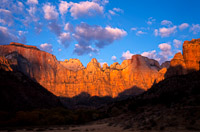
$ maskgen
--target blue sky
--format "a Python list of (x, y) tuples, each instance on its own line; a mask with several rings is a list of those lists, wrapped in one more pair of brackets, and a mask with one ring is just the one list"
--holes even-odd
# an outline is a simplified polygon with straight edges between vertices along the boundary
[(200, 32), (200, 13), (199, 9), (200, 1), (198, 0), (140, 0), (94, 0), (86, 1), (72, 0), (74, 1), (67, 0), (65, 1), (59, 0), (0, 0), (0, 44), (8, 44), (12, 41), (19, 42), (30, 45), (34, 45), (41, 49), (53, 54), (60, 60), (74, 58), (78, 58), (86, 66), (89, 61), (93, 58), (97, 58), (100, 63), (108, 63), (109, 65), (116, 61), (120, 63), (125, 59), (129, 59), (134, 54), (140, 54), (157, 60), (161, 63), (172, 58), (175, 53), (182, 50), (182, 43), (186, 40), (190, 40), (193, 38), (199, 38)]

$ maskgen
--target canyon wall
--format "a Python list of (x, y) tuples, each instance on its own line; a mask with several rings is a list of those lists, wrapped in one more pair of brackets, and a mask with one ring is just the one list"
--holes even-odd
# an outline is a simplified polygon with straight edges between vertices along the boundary
[[(58, 61), (55, 56), (46, 52), (42, 51), (38, 49), (34, 46), (29, 46), (17, 43), (12, 43), (9, 45), (0, 45), (0, 56), (4, 56), (11, 64), (12, 69), (20, 71), (39, 83), (51, 92), (58, 96), (69, 97), (73, 97), (83, 92), (86, 92), (92, 96), (108, 96), (115, 97), (126, 90), (136, 87), (145, 90), (149, 89), (153, 84), (162, 80), (166, 77), (166, 73), (170, 76), (177, 74), (184, 74), (188, 71), (183, 70), (176, 72), (177, 69), (171, 68), (177, 65), (181, 65), (184, 67), (183, 69), (191, 68), (199, 71), (199, 48), (200, 42), (196, 40), (192, 40), (191, 42), (185, 42), (183, 45), (183, 57), (181, 53), (178, 53), (170, 63), (170, 67), (168, 62), (160, 66), (158, 62), (152, 59), (147, 58), (140, 55), (133, 55), (131, 59), (125, 60), (120, 64), (116, 62), (109, 66), (105, 63), (102, 68), (99, 62), (94, 58), (84, 67), (81, 62), (77, 59), (72, 59), (63, 61)], [(171, 73), (170, 71), (166, 69), (171, 69)], [(194, 55), (191, 53), (195, 52)]]
[(185, 41), (183, 44), (183, 57), (185, 61), (186, 68), (192, 70), (200, 70), (200, 39), (193, 39), (190, 41)]

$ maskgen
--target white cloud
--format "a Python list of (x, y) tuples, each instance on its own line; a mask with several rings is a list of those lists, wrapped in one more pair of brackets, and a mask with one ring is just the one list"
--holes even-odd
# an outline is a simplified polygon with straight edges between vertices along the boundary
[(187, 23), (181, 23), (183, 24), (179, 25), (179, 29), (182, 30), (183, 30), (189, 27), (189, 24)]
[(37, 10), (38, 9), (34, 6), (32, 6), (28, 9), (26, 10), (29, 12), (30, 16), (34, 16)]
[(27, 0), (27, 4), (38, 4), (38, 0)]
[(0, 9), (0, 12), (7, 13), (11, 13), (11, 11), (4, 9)]
[(119, 12), (123, 13), (124, 11), (122, 9), (118, 8), (113, 8), (113, 11)]
[(73, 25), (68, 22), (68, 23), (65, 24), (64, 29), (66, 31), (68, 31), (73, 32), (74, 30)]
[(49, 22), (48, 24), (48, 28), (54, 33), (58, 36), (60, 36), (62, 30), (61, 25), (60, 25), (55, 22)]
[(116, 56), (112, 56), (111, 59), (111, 60), (116, 61), (117, 59), (117, 57)]
[(136, 35), (139, 36), (144, 34), (148, 34), (145, 32), (141, 31), (137, 31)]
[(111, 10), (109, 10), (109, 13), (112, 15), (117, 15), (117, 13), (123, 13), (124, 11), (122, 9), (118, 8), (114, 8)]
[(155, 57), (156, 59), (156, 50), (152, 50), (154, 51), (143, 52), (141, 55), (146, 57), (154, 59)]
[(165, 61), (169, 60), (169, 57), (172, 56), (171, 47), (172, 46), (168, 43), (161, 43), (163, 44), (159, 44), (159, 46), (157, 47), (159, 47), (161, 51), (159, 53), (160, 59), (160, 63), (164, 62)]
[(99, 48), (103, 48), (103, 47), (112, 43), (113, 43), (113, 41), (117, 40), (127, 35), (126, 31), (125, 31), (122, 29), (117, 28), (113, 28), (109, 26), (108, 26), (104, 28), (100, 26), (91, 26), (85, 23), (82, 23), (76, 27), (75, 30), (75, 34), (74, 32), (73, 37), (77, 40), (79, 45), (84, 46), (92, 45), (93, 43)]
[(92, 2), (94, 2), (105, 6), (105, 5), (109, 3), (109, 0), (92, 0)]
[(1, 24), (11, 26), (13, 23), (13, 16), (11, 11), (9, 10), (4, 9), (0, 9), (0, 23), (3, 23)]
[(129, 50), (127, 50), (127, 51), (122, 53), (122, 55), (121, 59), (123, 60), (127, 59), (131, 59), (134, 54), (132, 52), (131, 54)]
[(159, 33), (158, 29), (155, 29), (154, 31), (154, 35), (157, 36), (159, 35)]
[(97, 53), (98, 53), (99, 50), (94, 48), (90, 46), (82, 46), (78, 44), (75, 44), (74, 53), (75, 53), (80, 56), (84, 54), (88, 54), (92, 52)]
[(175, 39), (173, 41), (174, 47), (178, 48), (180, 48), (178, 47), (182, 45), (182, 41)]
[(27, 10), (30, 16), (29, 20), (30, 18), (31, 20), (36, 22), (40, 19), (36, 17), (37, 7), (35, 6), (30, 6), (29, 10), (28, 8)]
[(192, 28), (191, 26), (190, 31), (194, 32), (192, 33), (194, 34), (198, 34), (200, 31), (200, 25), (198, 24), (192, 24)]
[(43, 7), (44, 14), (44, 18), (48, 20), (51, 20), (59, 18), (58, 17), (58, 13), (55, 6), (51, 5), (50, 3), (46, 3)]
[(161, 64), (166, 61), (168, 61), (171, 56), (172, 56), (171, 45), (168, 43), (162, 43), (158, 45), (158, 46), (160, 50), (159, 54), (158, 52), (157, 54), (156, 50), (149, 51), (147, 52), (143, 52), (141, 55), (149, 58), (157, 60), (157, 61)]
[(73, 3), (72, 2), (68, 3), (67, 1), (61, 1), (59, 5), (59, 10), (61, 14), (62, 15), (63, 15), (68, 12), (68, 10), (72, 5)]
[(68, 47), (71, 40), (71, 38), (70, 33), (69, 33), (64, 32), (60, 34), (58, 42), (62, 44), (66, 47)]
[(116, 14), (113, 10), (109, 10), (109, 13), (112, 15), (116, 15)]
[(138, 29), (134, 27), (130, 29), (133, 31), (136, 31)]
[(95, 16), (97, 14), (103, 14), (104, 9), (103, 6), (102, 6), (97, 3), (92, 1), (93, 2), (87, 1), (82, 1), (84, 2), (74, 3), (73, 3), (70, 10), (71, 14), (71, 16), (75, 19), (77, 19), (81, 17), (90, 16)]
[(4, 26), (6, 23), (6, 21), (4, 19), (0, 19), (0, 24), (1, 22)]
[(38, 35), (42, 30), (42, 26), (44, 25), (40, 22), (38, 23), (36, 23), (35, 27), (35, 31)]
[(113, 28), (109, 26), (108, 25), (105, 29), (105, 30), (108, 36), (109, 35), (112, 39), (113, 40), (120, 39), (122, 37), (127, 35), (126, 31), (123, 30), (118, 28)]
[(166, 51), (171, 50), (171, 45), (168, 43), (161, 43), (161, 45), (160, 43), (158, 47), (163, 51)]
[(166, 28), (164, 27), (159, 29), (159, 35), (162, 37), (169, 37), (170, 35), (175, 33), (177, 28), (177, 26), (172, 26), (174, 27)]
[(45, 43), (43, 44), (42, 44), (39, 46), (41, 50), (43, 50), (50, 53), (53, 51), (52, 46), (51, 44)]
[(161, 25), (169, 26), (174, 24), (172, 22), (167, 20), (163, 20), (161, 23)]
[(149, 25), (151, 25), (157, 20), (152, 17), (149, 17), (147, 23)]
[(104, 64), (107, 64), (107, 62), (100, 62), (101, 67), (103, 67)]
[(156, 51), (157, 50), (151, 50), (153, 51), (144, 52), (140, 55), (147, 57), (151, 59), (156, 59), (154, 60), (160, 61), (160, 59), (157, 54)]
[(16, 31), (18, 32), (11, 30), (10, 30), (6, 27), (0, 26), (0, 39), (1, 37), (0, 41), (0, 45), (3, 44), (9, 44), (11, 42), (15, 42), (26, 43), (26, 37), (24, 36), (25, 32), (21, 31)]

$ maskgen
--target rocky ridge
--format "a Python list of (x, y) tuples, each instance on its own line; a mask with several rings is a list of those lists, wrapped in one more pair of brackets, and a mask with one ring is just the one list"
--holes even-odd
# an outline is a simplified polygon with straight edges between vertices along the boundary
[[(0, 46), (0, 55), (8, 59), (11, 63), (11, 67), (16, 70), (23, 72), (23, 73), (39, 83), (44, 87), (54, 94), (58, 96), (67, 97), (73, 97), (85, 92), (93, 96), (106, 96), (117, 97), (120, 93), (133, 87), (136, 87), (145, 90), (149, 89), (154, 83), (162, 80), (167, 77), (179, 74), (183, 74), (188, 73), (191, 68), (199, 71), (199, 50), (200, 40), (193, 40), (190, 42), (184, 42), (183, 47), (183, 55), (180, 53), (176, 54), (170, 63), (170, 67), (168, 62), (160, 66), (157, 61), (140, 55), (133, 55), (131, 59), (125, 60), (120, 64), (116, 62), (109, 67), (106, 63), (101, 67), (99, 62), (94, 58), (87, 65), (85, 68), (78, 59), (72, 59), (64, 61), (58, 61), (54, 55), (48, 53), (31, 46), (26, 46), (22, 44), (14, 43), (8, 45), (4, 45)], [(194, 57), (190, 49), (195, 49)], [(176, 68), (176, 67), (181, 65), (182, 69)], [(188, 59), (191, 55), (193, 58), (192, 60)]]

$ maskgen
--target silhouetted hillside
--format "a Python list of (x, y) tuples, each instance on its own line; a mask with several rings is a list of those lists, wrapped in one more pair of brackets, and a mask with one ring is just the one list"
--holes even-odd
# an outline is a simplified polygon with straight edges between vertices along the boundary
[(107, 116), (112, 117), (107, 120), (110, 122), (110, 125), (120, 125), (126, 129), (131, 129), (150, 130), (154, 129), (159, 130), (171, 130), (171, 129), (175, 130), (179, 129), (196, 130), (200, 130), (200, 72), (195, 72), (185, 75), (181, 75), (168, 78), (155, 85), (150, 89), (146, 92), (133, 98), (118, 102), (113, 104), (107, 108), (102, 109), (102, 111), (107, 111)]
[(23, 110), (31, 110), (37, 108), (45, 108), (58, 107), (62, 106), (58, 98), (54, 95), (41, 86), (41, 85), (34, 81), (30, 79), (26, 76), (19, 72), (15, 72), (9, 71), (0, 70), (0, 110), (12, 111)]

